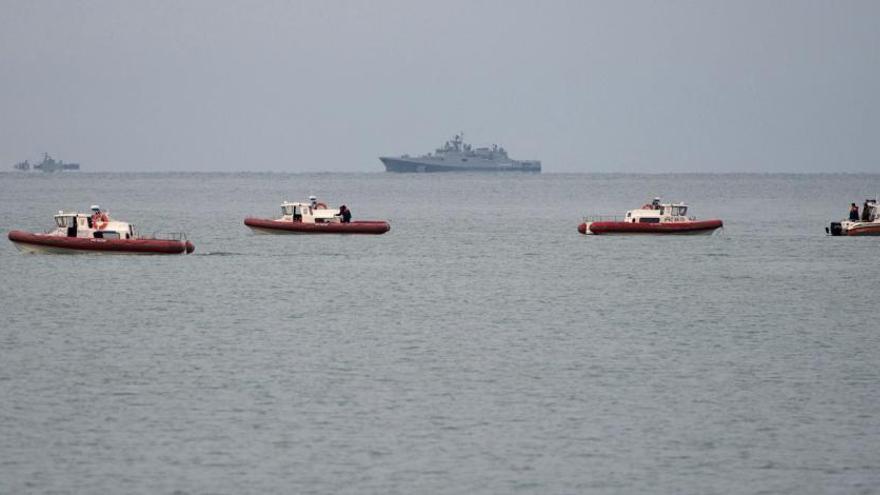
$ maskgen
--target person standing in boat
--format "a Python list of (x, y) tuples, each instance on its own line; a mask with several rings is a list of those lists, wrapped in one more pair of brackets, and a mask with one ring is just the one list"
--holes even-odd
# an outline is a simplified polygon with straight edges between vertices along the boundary
[(100, 230), (107, 226), (109, 222), (109, 218), (106, 213), (102, 211), (99, 205), (92, 205), (91, 208), (92, 212), (91, 218), (91, 222), (92, 228), (96, 230)]
[(316, 209), (318, 204), (316, 196), (312, 195), (308, 197), (310, 198), (309, 199), (311, 204), (312, 209)]
[(337, 215), (341, 217), (341, 222), (344, 223), (350, 223), (351, 217), (351, 212), (347, 207), (346, 205), (341, 205), (339, 209), (339, 214)]
[(651, 203), (647, 203), (643, 205), (641, 209), (654, 210), (659, 210), (660, 208), (660, 199), (659, 197), (655, 197), (652, 201)]
[(859, 221), (860, 216), (859, 214), (859, 210), (858, 206), (854, 203), (851, 203), (851, 207), (849, 213), (849, 220), (852, 221)]

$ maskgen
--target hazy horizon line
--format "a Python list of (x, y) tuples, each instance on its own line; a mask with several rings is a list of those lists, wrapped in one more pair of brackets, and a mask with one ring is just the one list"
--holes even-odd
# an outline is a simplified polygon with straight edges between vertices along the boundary
[(852, 171), (754, 172), (710, 172), (678, 171), (656, 172), (615, 172), (607, 171), (577, 172), (555, 171), (538, 173), (502, 172), (447, 172), (425, 173), (402, 173), (382, 171), (281, 171), (277, 170), (249, 171), (161, 170), (139, 171), (131, 171), (96, 170), (69, 172), (54, 172), (2, 170), (0, 174), (22, 176), (70, 176), (95, 174), (146, 175), (152, 174), (157, 175), (194, 175), (198, 174), (211, 175), (265, 175), (269, 174), (282, 175), (365, 175), (414, 176), (488, 176), (511, 177), (529, 177), (547, 175), (605, 175), (638, 176), (687, 175), (725, 176), (770, 176), (803, 175), (819, 176), (824, 175), (843, 175), (847, 176), (862, 175), (873, 176), (880, 175), (880, 172)]

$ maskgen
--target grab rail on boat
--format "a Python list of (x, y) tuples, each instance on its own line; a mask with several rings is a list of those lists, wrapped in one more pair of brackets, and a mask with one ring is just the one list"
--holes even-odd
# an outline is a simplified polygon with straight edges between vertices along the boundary
[(592, 222), (619, 222), (623, 221), (625, 217), (621, 215), (591, 215), (583, 217), (585, 223)]
[(160, 232), (155, 232), (149, 235), (143, 235), (139, 237), (143, 239), (163, 240), (184, 241), (188, 240), (187, 234), (183, 232), (170, 232), (166, 233)]
[[(625, 221), (626, 216), (618, 215), (592, 215), (583, 217), (585, 223), (594, 222), (620, 222)], [(689, 217), (666, 217), (668, 222), (678, 222), (695, 221), (697, 220), (695, 216)]]

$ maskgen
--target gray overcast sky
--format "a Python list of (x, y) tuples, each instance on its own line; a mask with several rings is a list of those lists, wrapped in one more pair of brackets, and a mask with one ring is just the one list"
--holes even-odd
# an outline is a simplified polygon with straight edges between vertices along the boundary
[(382, 171), (378, 154), (427, 153), (461, 129), (474, 144), (503, 144), (515, 158), (541, 158), (546, 172), (757, 172), (880, 171), (880, 2), (876, 1), (460, 1), (68, 1), (0, 0), (0, 166), (4, 171), (23, 158), (36, 159), (43, 150), (96, 171)]

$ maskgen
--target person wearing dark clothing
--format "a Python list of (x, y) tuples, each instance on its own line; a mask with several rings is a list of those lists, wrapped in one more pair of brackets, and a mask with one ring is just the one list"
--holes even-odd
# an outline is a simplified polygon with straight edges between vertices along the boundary
[(350, 223), (351, 217), (351, 212), (345, 205), (341, 205), (339, 209), (339, 216), (341, 216), (341, 219), (342, 223)]
[(859, 221), (860, 216), (859, 214), (859, 210), (858, 206), (854, 203), (852, 203), (851, 206), (849, 213), (849, 220), (852, 221)]
[(872, 221), (869, 217), (869, 208), (868, 201), (866, 200), (863, 207), (862, 216), (862, 221)]

